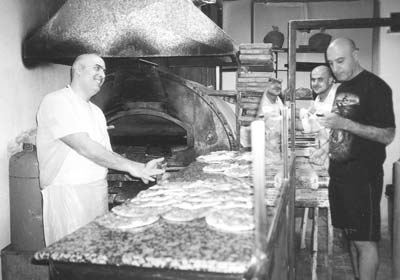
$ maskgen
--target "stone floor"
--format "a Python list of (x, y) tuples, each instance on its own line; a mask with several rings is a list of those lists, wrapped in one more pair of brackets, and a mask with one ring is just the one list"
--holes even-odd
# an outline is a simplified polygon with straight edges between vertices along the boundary
[[(307, 280), (312, 279), (312, 253), (311, 247), (312, 241), (312, 222), (311, 215), (309, 215), (306, 238), (306, 249), (300, 249), (300, 226), (302, 221), (302, 217), (296, 217), (296, 252), (296, 280)], [(334, 230), (333, 266), (333, 280), (354, 280), (354, 276), (350, 260), (350, 256), (346, 247), (345, 243), (341, 237), (340, 231)], [(326, 211), (320, 211), (320, 217), (318, 223), (319, 227), (317, 265), (317, 280), (328, 279), (327, 271), (327, 224)], [(380, 258), (381, 260), (377, 280), (387, 280), (391, 279), (391, 247), (387, 223), (383, 222), (382, 229), (382, 239), (379, 245), (380, 251)]]

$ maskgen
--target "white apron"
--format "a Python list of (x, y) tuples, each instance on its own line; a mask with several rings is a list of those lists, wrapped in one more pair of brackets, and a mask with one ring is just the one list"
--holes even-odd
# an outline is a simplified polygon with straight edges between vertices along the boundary
[(107, 180), (100, 180), (89, 184), (73, 185), (50, 185), (41, 191), (43, 200), (43, 217), (45, 241), (47, 247), (51, 244), (70, 233), (85, 225), (99, 216), (107, 213), (108, 209)]

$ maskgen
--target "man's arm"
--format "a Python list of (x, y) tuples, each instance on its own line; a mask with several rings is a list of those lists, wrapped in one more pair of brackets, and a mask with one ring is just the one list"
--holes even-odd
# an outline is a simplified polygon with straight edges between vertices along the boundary
[(395, 134), (395, 127), (385, 128), (381, 128), (373, 126), (364, 125), (356, 122), (349, 119), (344, 118), (339, 115), (335, 113), (331, 113), (319, 118), (320, 124), (325, 127), (333, 129), (343, 129), (363, 138), (378, 142), (383, 144), (388, 145), (393, 141)]
[(118, 154), (108, 150), (98, 143), (90, 138), (87, 133), (74, 133), (61, 138), (62, 141), (73, 149), (78, 153), (99, 165), (104, 167), (126, 172), (135, 177), (141, 178), (144, 181), (154, 181), (153, 176), (158, 175), (163, 173), (163, 170), (156, 168), (156, 163), (161, 162), (164, 158), (157, 159), (145, 164), (129, 160), (123, 157)]

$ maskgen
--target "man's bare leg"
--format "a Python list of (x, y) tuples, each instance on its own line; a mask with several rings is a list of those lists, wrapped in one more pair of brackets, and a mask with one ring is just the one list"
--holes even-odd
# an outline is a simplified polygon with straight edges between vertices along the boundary
[(377, 273), (379, 265), (379, 261), (378, 244), (377, 242), (369, 241), (353, 241), (358, 253), (358, 263), (360, 278), (360, 280), (376, 280)]
[(359, 255), (357, 251), (357, 249), (353, 241), (350, 241), (346, 244), (348, 244), (348, 248), (350, 255), (351, 258), (351, 262), (355, 278), (356, 279), (360, 279), (359, 266)]

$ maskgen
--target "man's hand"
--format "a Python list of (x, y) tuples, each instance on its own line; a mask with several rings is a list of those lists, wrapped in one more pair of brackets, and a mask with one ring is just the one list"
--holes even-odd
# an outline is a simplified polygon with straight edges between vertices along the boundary
[(162, 163), (164, 160), (163, 156), (162, 158), (160, 158), (154, 159), (146, 163), (145, 167), (149, 169), (156, 169), (162, 167)]
[(147, 164), (142, 164), (138, 165), (138, 163), (133, 161), (130, 161), (131, 164), (129, 169), (128, 172), (131, 176), (139, 178), (146, 184), (150, 181), (155, 181), (155, 176), (163, 174), (166, 170), (161, 168), (161, 162), (165, 159), (163, 158), (160, 158), (149, 161)]
[(140, 177), (145, 184), (146, 184), (150, 181), (155, 181), (154, 176), (160, 175), (166, 172), (165, 171), (166, 164), (161, 164), (164, 160), (164, 158), (158, 158), (150, 161), (146, 163), (144, 170), (142, 171), (143, 175)]
[(348, 123), (350, 120), (343, 117), (335, 113), (329, 113), (327, 114), (326, 114), (322, 117), (318, 117), (317, 119), (321, 126), (332, 129), (340, 129), (347, 130)]

